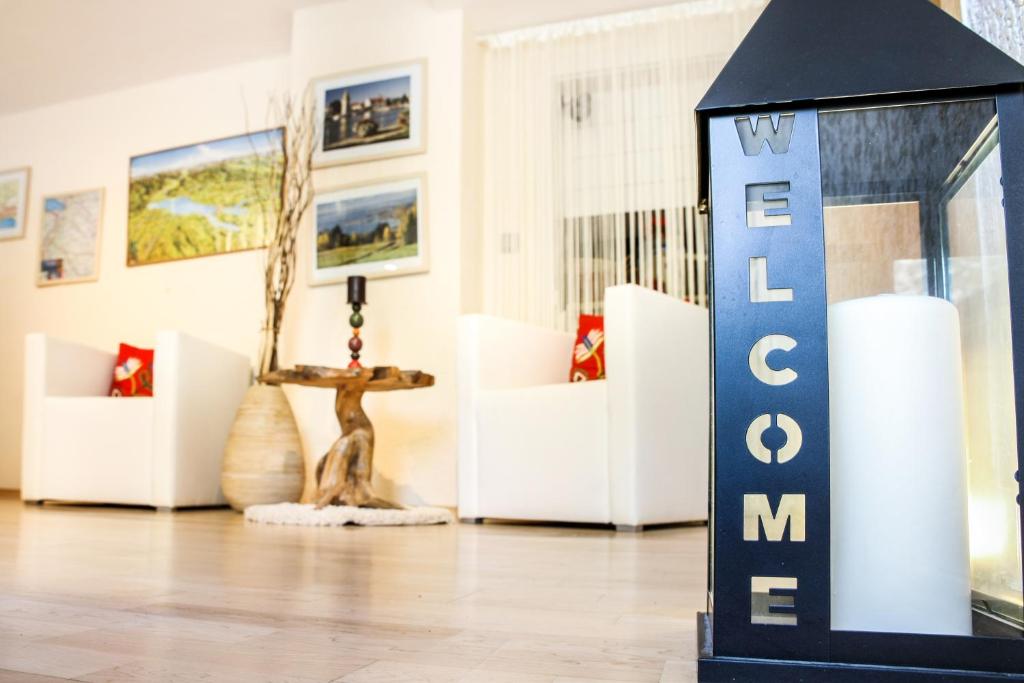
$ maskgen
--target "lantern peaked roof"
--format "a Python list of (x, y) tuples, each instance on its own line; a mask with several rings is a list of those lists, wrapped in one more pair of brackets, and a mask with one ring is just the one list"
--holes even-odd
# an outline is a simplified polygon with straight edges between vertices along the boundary
[(815, 103), (821, 106), (848, 104), (850, 100), (891, 97), (900, 94), (966, 94), (972, 91), (1024, 84), (1024, 66), (998, 49), (927, 0), (771, 0), (697, 107), (701, 162), (701, 198), (706, 198), (707, 118), (713, 114), (783, 104), (788, 106)]

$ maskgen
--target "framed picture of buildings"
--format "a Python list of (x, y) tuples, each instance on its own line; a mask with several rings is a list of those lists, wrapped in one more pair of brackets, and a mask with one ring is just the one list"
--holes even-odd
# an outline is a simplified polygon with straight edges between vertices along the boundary
[(275, 128), (134, 156), (130, 161), (127, 255), (126, 262), (131, 267), (263, 248), (267, 245), (273, 228), (271, 216), (280, 202), (284, 153), (284, 128)]
[(426, 61), (422, 60), (353, 73), (330, 76), (314, 80), (313, 87), (317, 119), (320, 130), (313, 165), (321, 167), (425, 152), (425, 91)]
[(28, 167), (0, 171), (0, 240), (11, 239), (16, 239), (24, 236), (27, 216), (30, 171)]
[(103, 209), (103, 188), (44, 196), (37, 284), (41, 286), (93, 281), (98, 280), (100, 235)]
[(344, 282), (349, 275), (363, 275), (370, 278), (384, 277), (428, 271), (426, 214), (425, 209), (426, 178), (422, 175), (413, 175), (365, 184), (347, 186), (319, 193), (314, 199), (313, 214), (314, 229), (312, 255), (311, 284), (318, 285)]

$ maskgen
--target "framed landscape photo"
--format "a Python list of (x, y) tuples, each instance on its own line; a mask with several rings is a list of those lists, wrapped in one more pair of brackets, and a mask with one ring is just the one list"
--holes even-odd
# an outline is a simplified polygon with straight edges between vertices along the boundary
[(313, 86), (316, 109), (315, 116), (321, 131), (314, 155), (314, 165), (320, 167), (425, 152), (425, 83), (426, 61), (418, 61), (365, 71), (315, 79)]
[(41, 286), (93, 281), (98, 279), (100, 237), (103, 208), (103, 188), (77, 192), (44, 196), (37, 284)]
[(283, 165), (284, 129), (276, 128), (131, 157), (130, 164), (127, 265), (136, 266), (264, 248), (271, 237), (273, 214), (280, 202)]
[(0, 240), (20, 238), (24, 236), (27, 217), (30, 171), (28, 167), (0, 171)]
[(318, 194), (314, 199), (313, 217), (315, 226), (311, 284), (318, 285), (344, 282), (349, 275), (363, 275), (370, 278), (383, 277), (428, 271), (428, 264), (425, 201), (426, 183), (423, 174), (345, 187)]

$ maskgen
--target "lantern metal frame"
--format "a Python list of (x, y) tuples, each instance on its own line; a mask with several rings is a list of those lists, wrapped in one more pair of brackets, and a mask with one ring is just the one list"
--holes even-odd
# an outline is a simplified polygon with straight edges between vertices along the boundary
[[(1001, 150), (1014, 372), (1018, 468), (1024, 473), (1024, 68), (925, 0), (772, 0), (697, 109), (700, 201), (709, 218), (713, 432), (711, 461), (708, 612), (698, 614), (698, 679), (706, 683), (751, 681), (856, 682), (1024, 680), (1024, 639), (835, 631), (830, 626), (829, 470), (827, 340), (822, 192), (817, 121), (819, 111), (980, 99), (994, 99)], [(800, 299), (785, 306), (752, 304), (746, 294), (748, 259), (769, 246), (767, 233), (734, 230), (745, 210), (741, 186), (753, 170), (754, 177), (790, 180), (789, 208), (815, 227), (787, 246), (780, 239), (770, 242), (772, 260), (786, 276), (785, 287), (801, 288)], [(800, 543), (743, 542), (743, 490), (776, 495), (796, 489), (807, 491), (805, 540)], [(763, 464), (736, 449), (753, 416), (774, 411), (799, 416), (806, 455), (801, 463)], [(798, 129), (786, 154), (748, 157), (717, 153), (715, 130), (736, 132), (737, 119), (769, 115), (777, 127), (781, 115), (794, 115)], [(751, 378), (746, 359), (752, 343), (768, 330), (801, 336), (800, 350), (786, 355), (801, 380), (800, 387), (768, 387)], [(779, 576), (799, 577), (799, 626), (751, 622), (751, 576)]]

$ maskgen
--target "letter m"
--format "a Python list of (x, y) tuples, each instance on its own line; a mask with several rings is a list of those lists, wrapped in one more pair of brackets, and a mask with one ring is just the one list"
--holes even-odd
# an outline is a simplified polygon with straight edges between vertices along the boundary
[(773, 154), (786, 154), (789, 150), (795, 122), (795, 113), (784, 113), (779, 115), (777, 127), (769, 115), (759, 115), (753, 123), (750, 116), (736, 117), (735, 124), (745, 156), (758, 156), (762, 151), (766, 141)]
[(805, 494), (785, 494), (781, 496), (777, 510), (777, 514), (773, 514), (768, 497), (764, 494), (744, 494), (744, 526), (743, 535), (744, 541), (760, 541), (760, 528), (763, 524), (765, 539), (772, 542), (782, 541), (787, 525), (790, 529), (789, 540), (793, 542), (805, 542)]

